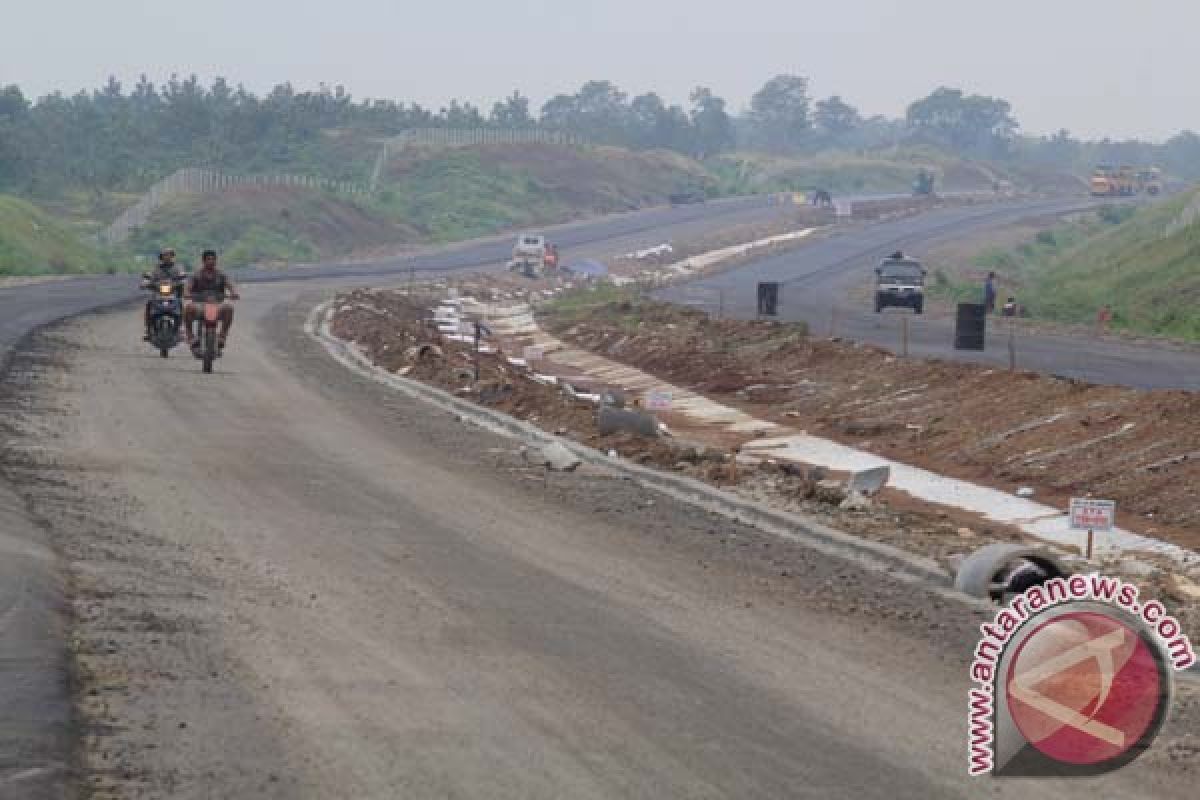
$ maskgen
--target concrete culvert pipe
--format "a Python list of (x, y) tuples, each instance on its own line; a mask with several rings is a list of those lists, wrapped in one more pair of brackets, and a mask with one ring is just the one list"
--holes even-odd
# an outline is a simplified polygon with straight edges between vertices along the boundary
[(1069, 571), (1056, 557), (1043, 549), (1020, 544), (994, 543), (979, 549), (963, 560), (955, 576), (955, 588), (968, 595), (1002, 603), (1009, 597), (1054, 578), (1068, 575)]

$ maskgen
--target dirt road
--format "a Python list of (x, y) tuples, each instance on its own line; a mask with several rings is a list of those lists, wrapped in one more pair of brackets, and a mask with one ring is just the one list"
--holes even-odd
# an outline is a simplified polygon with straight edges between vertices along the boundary
[(1120, 774), (1071, 784), (976, 783), (965, 778), (965, 659), (977, 618), (957, 606), (669, 501), (605, 471), (547, 475), (524, 467), (513, 445), (344, 372), (301, 330), (313, 286), (247, 290), (231, 352), (208, 378), (188, 359), (159, 360), (131, 339), (132, 313), (87, 317), (43, 336), (13, 366), (27, 375), (4, 456), (4, 472), (36, 512), (66, 564), (72, 598), (72, 661), (82, 737), (75, 769), (93, 797), (227, 798), (902, 797), (1191, 797), (1186, 766), (1167, 758), (1169, 740), (1195, 724), (1195, 706), (1186, 707), (1155, 753)]

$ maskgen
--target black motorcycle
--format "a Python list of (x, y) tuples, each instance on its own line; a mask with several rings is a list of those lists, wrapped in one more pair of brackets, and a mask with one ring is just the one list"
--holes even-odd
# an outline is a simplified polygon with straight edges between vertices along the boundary
[(180, 344), (183, 323), (182, 290), (182, 279), (170, 279), (159, 276), (143, 275), (142, 288), (152, 292), (149, 320), (150, 344), (159, 351), (161, 358), (168, 358), (171, 350)]

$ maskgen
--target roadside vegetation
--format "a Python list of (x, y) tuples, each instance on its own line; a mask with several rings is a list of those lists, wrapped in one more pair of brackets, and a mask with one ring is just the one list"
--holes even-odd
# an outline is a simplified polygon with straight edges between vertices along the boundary
[[(542, 130), (573, 135), (589, 145), (573, 152), (581, 163), (564, 165), (559, 152), (486, 147), (436, 153), (392, 149), (394, 159), (370, 199), (298, 198), (287, 207), (290, 220), (273, 205), (254, 209), (238, 198), (229, 201), (241, 217), (215, 207), (213, 198), (185, 201), (156, 217), (119, 257), (152, 251), (163, 235), (188, 247), (202, 239), (240, 263), (303, 260), (350, 254), (340, 237), (320, 235), (329, 219), (354, 218), (353, 231), (371, 230), (362, 246), (370, 249), (385, 243), (436, 242), (662, 202), (673, 192), (708, 195), (821, 189), (835, 193), (908, 192), (919, 170), (936, 174), (938, 189), (982, 189), (1004, 181), (1019, 189), (1084, 190), (1080, 178), (1099, 162), (1159, 165), (1176, 178), (1200, 178), (1200, 136), (1185, 131), (1160, 145), (1134, 141), (1081, 141), (1063, 130), (1052, 136), (1024, 136), (1008, 102), (944, 86), (912, 102), (901, 118), (865, 114), (841, 96), (813, 97), (805, 76), (781, 73), (763, 82), (744, 113), (730, 113), (726, 101), (702, 85), (675, 103), (653, 92), (632, 96), (607, 80), (588, 81), (573, 93), (556, 94), (537, 109), (517, 90), (486, 109), (454, 101), (437, 110), (394, 100), (356, 99), (341, 85), (302, 90), (283, 82), (261, 97), (221, 77), (206, 85), (193, 76), (171, 76), (160, 84), (145, 76), (129, 87), (113, 79), (94, 91), (29, 98), (17, 85), (0, 86), (0, 190), (32, 202), (85, 235), (96, 233), (157, 181), (183, 167), (206, 167), (237, 175), (294, 174), (368, 186), (386, 143), (413, 129)], [(28, 267), (32, 272), (59, 269), (42, 260)], [(296, 213), (316, 213), (312, 223), (298, 221)]]
[(1108, 304), (1113, 311), (1112, 330), (1200, 341), (1200, 193), (1192, 193), (1143, 209), (1122, 205), (1103, 206), (1098, 213), (1079, 215), (1056, 226), (1048, 226), (1014, 248), (988, 248), (958, 271), (934, 270), (932, 293), (953, 301), (978, 301), (982, 276), (989, 270), (995, 271), (1004, 288), (1001, 294), (1011, 289), (1031, 318), (1073, 324), (1093, 324), (1099, 309)]
[(28, 275), (62, 273), (84, 273), (116, 270), (116, 261), (107, 254), (85, 242), (73, 229), (24, 200), (9, 196), (0, 195), (0, 275)]

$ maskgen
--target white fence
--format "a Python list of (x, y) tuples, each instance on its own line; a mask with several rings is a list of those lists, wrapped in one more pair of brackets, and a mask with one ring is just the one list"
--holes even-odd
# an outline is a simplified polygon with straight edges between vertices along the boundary
[(126, 240), (135, 229), (146, 224), (152, 213), (172, 199), (181, 196), (214, 192), (237, 186), (289, 186), (330, 190), (353, 195), (364, 195), (369, 190), (360, 184), (322, 179), (311, 176), (285, 174), (275, 175), (233, 175), (200, 168), (186, 168), (178, 171), (154, 184), (144, 195), (97, 236), (102, 244), (114, 244)]

